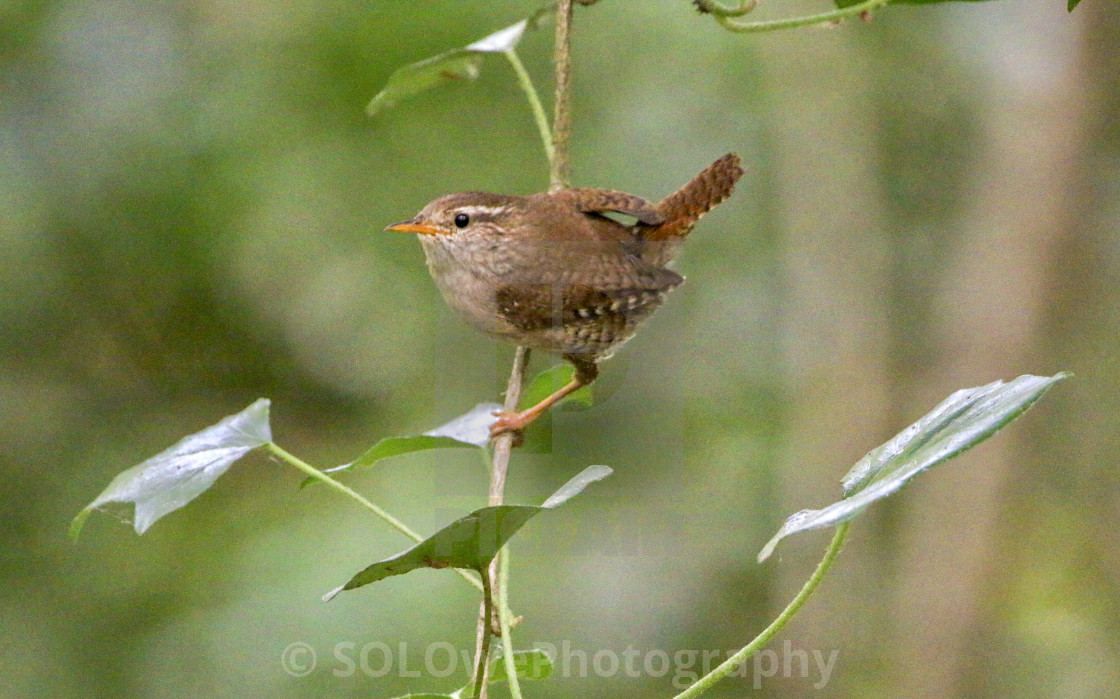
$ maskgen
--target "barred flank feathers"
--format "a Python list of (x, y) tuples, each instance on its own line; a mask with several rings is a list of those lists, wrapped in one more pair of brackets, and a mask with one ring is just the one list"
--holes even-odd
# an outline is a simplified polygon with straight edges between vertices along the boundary
[(727, 198), (732, 192), (735, 184), (743, 173), (739, 157), (733, 154), (727, 154), (716, 161), (677, 191), (657, 204), (657, 210), (666, 218), (663, 224), (646, 232), (644, 237), (648, 240), (666, 240), (687, 235), (703, 215)]

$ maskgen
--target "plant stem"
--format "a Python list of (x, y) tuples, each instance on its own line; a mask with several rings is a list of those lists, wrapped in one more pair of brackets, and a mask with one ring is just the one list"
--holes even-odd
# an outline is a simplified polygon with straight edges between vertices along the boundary
[(553, 133), (554, 154), (550, 179), (550, 192), (570, 187), (570, 136), (571, 130), (570, 91), (571, 65), (570, 35), (573, 12), (572, 0), (559, 0), (557, 4), (555, 43), (555, 95)]
[(745, 15), (753, 11), (758, 4), (758, 0), (740, 0), (738, 5), (732, 6), (727, 6), (723, 5), (716, 0), (696, 0), (695, 4), (700, 12), (711, 14), (718, 16), (737, 17)]
[(890, 3), (895, 0), (867, 0), (859, 4), (818, 14), (777, 20), (750, 22), (739, 22), (721, 14), (714, 15), (717, 21), (728, 30), (740, 33), (761, 32), (779, 30), (832, 22), (859, 15)]
[(503, 648), (503, 660), (507, 674), (511, 699), (522, 699), (517, 674), (512, 637), (512, 624), (511, 613), (508, 602), (509, 553), (508, 545), (501, 550), (498, 581), (497, 607)]
[[(550, 192), (570, 187), (569, 139), (571, 129), (570, 102), (570, 31), (573, 12), (572, 0), (559, 0), (557, 7), (554, 61), (556, 72), (554, 123), (550, 134), (544, 111), (529, 75), (512, 49), (505, 52), (518, 76), (519, 82), (530, 103), (550, 161)], [(487, 570), (482, 572), (484, 599), (478, 625), (474, 695), (480, 699), (485, 699), (487, 691), (488, 655), (492, 616), (491, 581), (498, 578), (499, 619), (502, 629), (507, 671), (514, 699), (519, 699), (520, 693), (513, 656), (513, 646), (510, 637), (507, 587), (508, 569), (504, 552), (500, 551)], [(494, 441), (489, 500), (491, 506), (502, 504), (514, 434), (504, 433)], [(529, 348), (518, 346), (507, 386), (504, 407), (505, 412), (516, 411), (530, 352)]]
[(850, 522), (844, 522), (838, 526), (822, 560), (797, 595), (774, 621), (752, 641), (722, 664), (718, 666), (683, 692), (675, 696), (674, 699), (691, 699), (699, 696), (734, 671), (756, 652), (765, 646), (788, 622), (802, 607), (815, 590), (833, 564), (845, 540)]
[[(488, 504), (492, 506), (503, 504), (505, 483), (513, 443), (514, 435), (508, 432), (500, 435), (494, 442), (494, 446)], [(518, 347), (515, 355), (507, 385), (503, 410), (507, 412), (516, 412), (520, 398), (525, 371), (530, 355), (530, 349), (526, 347)]]
[(483, 626), (483, 633), (479, 650), (476, 657), (476, 665), (474, 670), (473, 687), (473, 696), (477, 699), (485, 699), (486, 693), (486, 676), (489, 665), (488, 659), (491, 639), (491, 632), (489, 620), (493, 612), (493, 605), (490, 574), (488, 568), (480, 568), (478, 571), (481, 577), (483, 590), (483, 612), (487, 621)]
[[(416, 543), (422, 541), (423, 537), (387, 511), (376, 505), (357, 492), (288, 452), (274, 443), (270, 442), (267, 447), (273, 454), (310, 476), (354, 500)], [(483, 590), (482, 583), (464, 570), (456, 569), (458, 574), (478, 590)]]
[(553, 163), (555, 159), (555, 152), (552, 136), (545, 111), (538, 93), (533, 84), (531, 78), (514, 49), (510, 48), (503, 52), (511, 64), (517, 76), (519, 84), (526, 96), (529, 103), (542, 140), (543, 146), (551, 169)]
[[(492, 506), (501, 505), (504, 500), (504, 491), (514, 437), (513, 433), (503, 433), (494, 440), (493, 457), (490, 463), (490, 484), (487, 503)], [(503, 408), (505, 412), (515, 412), (520, 398), (525, 371), (530, 355), (529, 348), (519, 346), (516, 351), (507, 386)], [(476, 658), (482, 655), (484, 643), (491, 631), (492, 609), (487, 609), (485, 602), (480, 610), (476, 639)], [(491, 563), (487, 576), (490, 584), (498, 578), (499, 562), (503, 555), (501, 550)], [(481, 698), (485, 699), (489, 667), (484, 665), (482, 679)], [(503, 584), (499, 579), (499, 596), (504, 594), (502, 590)]]

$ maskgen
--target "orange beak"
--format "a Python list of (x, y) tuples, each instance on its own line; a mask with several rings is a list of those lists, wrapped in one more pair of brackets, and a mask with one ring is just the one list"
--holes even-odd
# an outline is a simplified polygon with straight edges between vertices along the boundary
[(427, 223), (420, 222), (416, 218), (391, 225), (385, 228), (386, 231), (408, 233), (414, 233), (428, 235), (441, 234), (441, 230)]

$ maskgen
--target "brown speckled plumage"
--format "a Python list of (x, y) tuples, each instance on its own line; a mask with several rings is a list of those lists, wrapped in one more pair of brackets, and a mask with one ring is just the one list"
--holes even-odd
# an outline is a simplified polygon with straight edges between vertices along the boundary
[[(742, 171), (738, 157), (728, 153), (674, 193), (656, 204), (624, 192), (591, 188), (569, 189), (521, 197), (477, 192), (454, 193), (431, 202), (413, 219), (388, 227), (392, 230), (418, 233), (434, 280), (448, 304), (475, 328), (515, 343), (560, 353), (576, 366), (579, 386), (594, 380), (597, 362), (610, 354), (633, 335), (638, 325), (659, 307), (668, 293), (681, 284), (684, 278), (666, 267), (700, 217), (729, 196)], [(541, 412), (529, 410), (508, 420), (500, 429), (519, 429)], [(636, 221), (629, 226), (608, 216), (613, 213), (631, 217)]]

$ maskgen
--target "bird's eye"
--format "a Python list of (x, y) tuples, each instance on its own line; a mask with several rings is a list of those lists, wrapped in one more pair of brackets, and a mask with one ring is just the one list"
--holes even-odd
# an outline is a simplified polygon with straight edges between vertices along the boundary
[(470, 218), (467, 214), (463, 213), (458, 213), (454, 218), (454, 224), (459, 228), (464, 228), (468, 226), (470, 222)]

